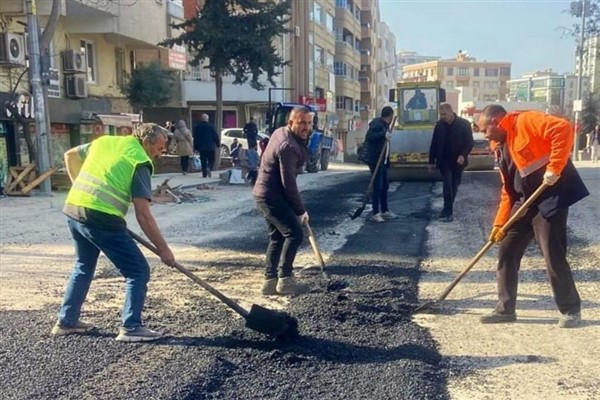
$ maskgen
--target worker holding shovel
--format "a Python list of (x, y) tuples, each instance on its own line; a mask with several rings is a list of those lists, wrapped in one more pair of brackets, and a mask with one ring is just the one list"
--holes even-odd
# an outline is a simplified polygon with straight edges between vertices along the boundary
[(159, 158), (167, 143), (167, 131), (154, 124), (143, 124), (130, 136), (103, 136), (89, 144), (78, 146), (67, 151), (64, 156), (67, 172), (73, 184), (66, 199), (63, 211), (67, 216), (68, 225), (75, 246), (76, 260), (58, 316), (58, 320), (51, 333), (56, 336), (87, 332), (95, 328), (92, 324), (80, 320), (81, 308), (91, 284), (99, 255), (101, 250), (125, 277), (126, 289), (121, 326), (116, 340), (127, 342), (153, 341), (161, 338), (161, 333), (144, 327), (141, 316), (144, 305), (150, 273), (149, 265), (127, 230), (125, 218), (130, 202), (134, 204), (135, 214), (141, 228), (158, 249), (162, 262), (173, 267), (175, 263), (174, 256), (164, 239), (150, 210), (151, 191), (151, 176), (153, 169), (153, 160)]
[[(568, 207), (590, 194), (569, 158), (574, 138), (572, 125), (566, 120), (536, 111), (507, 113), (500, 105), (489, 105), (483, 110), (478, 122), (481, 132), (496, 145), (501, 155), (499, 164), (503, 184), (499, 207), (489, 241), (500, 243), (497, 276), (498, 302), (494, 311), (480, 318), (482, 323), (503, 323), (515, 321), (518, 278), (520, 262), (529, 243), (535, 237), (545, 260), (548, 275), (556, 303), (561, 314), (558, 325), (564, 329), (579, 326), (581, 302), (567, 258), (567, 225)], [(510, 217), (526, 199), (533, 195), (541, 185), (547, 186), (535, 202), (507, 229), (502, 228)]]

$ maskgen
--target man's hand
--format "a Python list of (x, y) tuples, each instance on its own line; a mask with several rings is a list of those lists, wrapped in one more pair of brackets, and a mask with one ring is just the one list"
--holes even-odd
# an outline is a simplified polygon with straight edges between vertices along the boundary
[(176, 263), (175, 258), (171, 250), (168, 247), (166, 248), (158, 251), (162, 262), (167, 265), (171, 267), (173, 267)]
[(550, 171), (546, 171), (544, 174), (543, 179), (543, 183), (544, 183), (549, 186), (551, 186), (555, 184), (558, 181), (559, 177), (559, 176)]
[(386, 140), (390, 141), (392, 139), (393, 133), (391, 132), (387, 132), (386, 135)]
[(435, 170), (435, 164), (428, 164), (428, 171), (430, 174), (434, 172)]
[(299, 224), (304, 224), (308, 223), (309, 219), (309, 217), (308, 212), (304, 212), (304, 213), (298, 216), (298, 221), (301, 223)]
[(465, 161), (465, 158), (461, 155), (459, 155), (456, 162), (458, 163), (456, 164), (463, 165)]
[(502, 241), (506, 235), (506, 234), (502, 229), (502, 227), (498, 226), (494, 226), (492, 229), (489, 239), (489, 241), (493, 242), (494, 243), (498, 243)]

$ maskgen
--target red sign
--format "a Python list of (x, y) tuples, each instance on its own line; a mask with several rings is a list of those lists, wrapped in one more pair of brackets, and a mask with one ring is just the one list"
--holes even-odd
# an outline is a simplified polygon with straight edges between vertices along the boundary
[(323, 98), (317, 98), (315, 99), (311, 97), (303, 96), (299, 96), (299, 103), (305, 105), (315, 106), (317, 108), (318, 112), (326, 112), (327, 110), (327, 99)]

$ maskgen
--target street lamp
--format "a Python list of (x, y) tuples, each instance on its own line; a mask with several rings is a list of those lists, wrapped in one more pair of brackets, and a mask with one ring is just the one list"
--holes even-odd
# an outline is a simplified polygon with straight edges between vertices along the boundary
[(585, 37), (585, 29), (586, 15), (589, 10), (589, 2), (585, 0), (571, 2), (570, 9), (572, 15), (576, 17), (581, 17), (580, 34), (579, 42), (577, 47), (579, 60), (578, 61), (578, 74), (576, 95), (577, 109), (574, 103), (575, 119), (575, 125), (573, 153), (573, 160), (576, 160), (579, 148), (578, 131), (579, 130), (582, 96), (583, 66), (583, 60)]

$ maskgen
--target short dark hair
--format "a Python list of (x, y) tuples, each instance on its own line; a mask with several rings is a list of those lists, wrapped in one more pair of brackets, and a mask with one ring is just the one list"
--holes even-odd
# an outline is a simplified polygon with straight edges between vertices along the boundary
[(382, 118), (386, 118), (392, 116), (394, 112), (392, 107), (388, 106), (384, 106), (381, 112), (381, 116)]
[(489, 120), (493, 118), (502, 115), (504, 115), (508, 112), (502, 106), (495, 104), (491, 104), (487, 106), (482, 110), (482, 116), (487, 120)]

